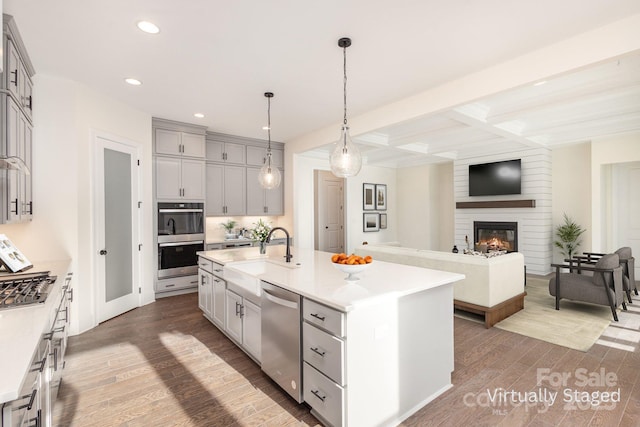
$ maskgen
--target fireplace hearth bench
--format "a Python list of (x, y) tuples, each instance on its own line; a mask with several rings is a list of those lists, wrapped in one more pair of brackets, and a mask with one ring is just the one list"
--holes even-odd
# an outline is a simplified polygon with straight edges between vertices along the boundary
[(355, 253), (362, 256), (371, 255), (376, 260), (422, 267), (464, 274), (466, 279), (454, 283), (454, 307), (460, 310), (484, 316), (485, 327), (488, 328), (524, 308), (525, 285), (524, 259), (523, 254), (515, 252), (489, 258), (469, 255), (402, 247), (394, 243), (390, 244), (370, 244), (357, 247)]

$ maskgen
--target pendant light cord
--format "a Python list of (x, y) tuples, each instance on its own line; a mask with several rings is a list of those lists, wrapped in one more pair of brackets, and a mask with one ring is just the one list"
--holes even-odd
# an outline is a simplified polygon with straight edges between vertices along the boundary
[(268, 99), (268, 153), (271, 153), (271, 147), (270, 145), (271, 141), (270, 132), (271, 134), (270, 115), (270, 97), (266, 98)]
[(344, 75), (343, 86), (343, 92), (344, 112), (344, 124), (346, 127), (347, 123), (347, 81), (346, 60), (346, 47), (347, 46), (343, 47), (343, 71)]

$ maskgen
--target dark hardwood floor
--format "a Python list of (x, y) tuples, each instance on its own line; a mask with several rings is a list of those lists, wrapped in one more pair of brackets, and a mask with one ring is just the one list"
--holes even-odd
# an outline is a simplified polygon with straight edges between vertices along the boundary
[[(298, 405), (265, 376), (256, 364), (203, 317), (197, 306), (197, 294), (189, 294), (163, 299), (110, 320), (83, 334), (70, 338), (62, 386), (54, 410), (54, 426), (314, 426), (319, 424), (305, 405)], [(452, 377), (453, 387), (404, 422), (405, 426), (640, 426), (640, 353), (638, 349), (638, 329), (609, 339), (610, 344), (597, 344), (585, 353), (493, 328), (486, 330), (481, 323), (455, 318), (455, 370)], [(594, 406), (582, 403), (572, 405), (562, 402), (564, 389), (591, 397), (597, 392), (618, 390), (621, 401)], [(541, 403), (491, 403), (490, 397), (507, 397), (530, 392), (525, 398), (533, 399), (533, 391), (559, 392), (554, 404), (546, 407)], [(640, 304), (635, 304), (630, 315), (640, 319)], [(593, 383), (607, 376), (608, 385)], [(558, 378), (569, 375), (564, 384)]]

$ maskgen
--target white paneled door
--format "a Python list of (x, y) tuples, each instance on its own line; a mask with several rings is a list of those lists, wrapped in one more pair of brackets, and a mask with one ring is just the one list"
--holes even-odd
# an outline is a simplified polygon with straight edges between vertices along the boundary
[(140, 284), (139, 209), (139, 186), (138, 145), (118, 140), (114, 138), (99, 135), (94, 137), (96, 145), (95, 172), (95, 218), (96, 230), (95, 242), (96, 280), (96, 305), (97, 321), (102, 322), (139, 306), (140, 302), (139, 288)]
[(619, 247), (628, 246), (632, 248), (632, 254), (636, 260), (635, 265), (635, 278), (640, 277), (640, 233), (640, 162), (632, 162), (613, 165), (613, 172), (613, 189), (612, 194), (614, 194), (613, 209), (614, 226), (613, 228), (617, 242), (614, 246)]
[(317, 238), (316, 243), (316, 249), (322, 251), (337, 253), (344, 252), (344, 227), (343, 192), (344, 180), (336, 177), (331, 173), (326, 171), (317, 171), (316, 178), (316, 234)]

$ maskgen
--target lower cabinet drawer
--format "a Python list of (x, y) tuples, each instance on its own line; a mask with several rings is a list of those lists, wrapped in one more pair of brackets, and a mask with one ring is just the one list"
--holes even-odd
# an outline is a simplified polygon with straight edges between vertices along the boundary
[(345, 343), (340, 339), (329, 334), (310, 324), (305, 321), (303, 324), (303, 360), (307, 362), (321, 372), (340, 385), (345, 385), (346, 378), (344, 366), (344, 355)]
[(303, 362), (303, 398), (317, 413), (329, 423), (335, 427), (344, 426), (345, 393), (345, 390), (329, 379), (306, 362)]
[(155, 291), (158, 292), (165, 292), (182, 289), (191, 288), (196, 288), (198, 285), (198, 275), (192, 276), (184, 276), (175, 278), (167, 279), (160, 279), (156, 282)]

